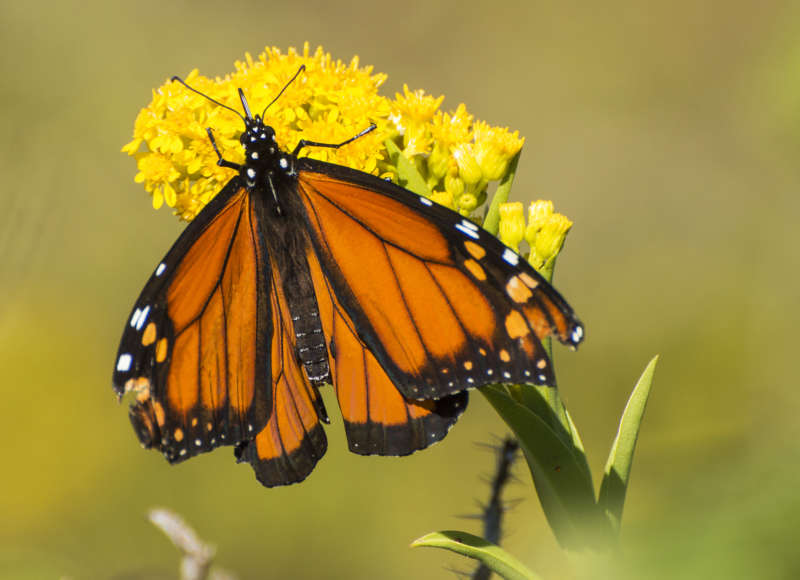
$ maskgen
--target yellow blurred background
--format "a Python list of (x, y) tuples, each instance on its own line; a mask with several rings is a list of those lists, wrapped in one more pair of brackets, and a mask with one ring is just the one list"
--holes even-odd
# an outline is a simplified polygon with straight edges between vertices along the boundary
[(226, 448), (171, 468), (158, 453), (142, 451), (109, 382), (123, 323), (142, 285), (182, 227), (165, 208), (155, 213), (144, 190), (133, 182), (135, 163), (118, 150), (131, 138), (134, 116), (167, 77), (197, 68), (207, 75), (225, 74), (246, 51), (319, 43), (344, 61), (355, 55), (390, 76), (383, 94), (391, 95), (404, 84), (446, 96), (445, 110), (463, 102), (481, 120), (519, 130), (527, 138), (514, 191), (517, 200), (549, 198), (575, 222), (556, 272), (556, 284), (586, 323), (588, 338), (577, 354), (558, 347), (555, 354), (562, 393), (582, 435), (596, 477), (600, 473), (627, 395), (651, 355), (662, 354), (641, 435), (625, 512), (621, 564), (562, 553), (548, 529), (522, 463), (507, 496), (524, 500), (507, 514), (504, 546), (545, 578), (787, 578), (800, 576), (800, 448), (798, 444), (797, 311), (800, 294), (800, 200), (800, 6), (795, 2), (660, 2), (546, 3), (517, 0), (502, 2), (176, 2), (0, 2), (0, 165), (0, 407), (2, 411), (0, 498), (0, 578), (171, 578), (177, 574), (178, 552), (144, 517), (152, 505), (175, 509), (218, 549), (217, 563), (243, 578), (448, 578), (472, 564), (444, 552), (408, 549), (409, 541), (431, 530), (457, 528), (478, 533), (477, 521), (459, 519), (487, 497), (494, 456), (475, 443), (496, 441), (505, 429), (480, 395), (444, 442), (409, 458), (364, 458), (348, 453), (339, 418), (327, 429), (330, 450), (306, 483), (286, 488), (264, 490)]

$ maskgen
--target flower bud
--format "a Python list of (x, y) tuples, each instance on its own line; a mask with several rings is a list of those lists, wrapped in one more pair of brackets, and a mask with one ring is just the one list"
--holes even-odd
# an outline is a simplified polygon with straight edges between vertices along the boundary
[(518, 250), (519, 244), (523, 238), (525, 231), (524, 209), (522, 202), (502, 203), (499, 209), (500, 216), (499, 233), (500, 240), (505, 244), (516, 251)]
[(530, 204), (529, 211), (528, 225), (525, 234), (525, 239), (529, 243), (531, 250), (529, 261), (537, 271), (547, 270), (551, 271), (555, 261), (562, 247), (567, 234), (573, 224), (566, 216), (554, 212), (552, 201), (539, 200)]

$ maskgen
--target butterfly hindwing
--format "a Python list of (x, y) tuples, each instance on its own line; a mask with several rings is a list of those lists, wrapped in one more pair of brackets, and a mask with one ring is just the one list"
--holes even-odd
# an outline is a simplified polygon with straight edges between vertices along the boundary
[(572, 346), (581, 341), (583, 328), (565, 301), (519, 255), (458, 214), (374, 176), (317, 161), (304, 159), (297, 189), (308, 213), (310, 236), (325, 275), (357, 333), (403, 396), (416, 399), (433, 399), (492, 382), (524, 382), (553, 385), (555, 380), (550, 362), (540, 341), (551, 335)]
[(360, 339), (353, 323), (338, 301), (329, 281), (325, 276), (315, 254), (309, 250), (308, 261), (317, 299), (323, 328), (327, 338), (331, 377), (344, 422), (350, 451), (364, 455), (406, 455), (429, 446), (443, 438), (466, 408), (468, 396), (466, 391), (433, 400), (415, 400), (404, 397), (392, 382), (371, 351)]
[(266, 425), (257, 435), (253, 441), (246, 442), (237, 449), (237, 456), (240, 461), (250, 462), (260, 483), (268, 487), (299, 482), (306, 478), (327, 449), (327, 441), (320, 419), (320, 414), (324, 412), (318, 391), (309, 381), (298, 360), (296, 343), (280, 275), (273, 267), (272, 274), (271, 312), (275, 332), (270, 346), (272, 365), (272, 413)]
[(273, 333), (273, 322), (269, 314), (270, 283), (265, 272), (269, 263), (255, 205), (256, 201), (235, 177), (208, 205), (185, 230), (157, 268), (138, 299), (122, 337), (113, 378), (114, 389), (120, 397), (130, 390), (137, 395), (129, 413), (136, 432), (144, 446), (158, 448), (172, 463), (225, 444), (233, 445), (253, 437), (264, 427), (271, 411), (269, 361), (265, 347)]

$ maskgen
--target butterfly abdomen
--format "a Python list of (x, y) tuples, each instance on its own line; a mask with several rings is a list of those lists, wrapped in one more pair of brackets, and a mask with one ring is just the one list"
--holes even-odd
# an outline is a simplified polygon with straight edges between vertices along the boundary
[[(297, 356), (304, 368), (308, 378), (312, 383), (317, 384), (330, 381), (330, 368), (325, 337), (320, 319), (318, 306), (307, 261), (305, 257), (310, 241), (303, 225), (302, 208), (293, 196), (287, 195), (280, 198), (281, 212), (267, 210), (266, 227), (270, 228), (269, 242), (272, 242), (270, 249), (290, 314)], [(279, 191), (287, 191), (280, 185), (282, 180), (278, 179)], [(284, 176), (284, 180), (292, 178)]]
[[(310, 381), (317, 383), (329, 380), (330, 374), (325, 339), (319, 319), (318, 312), (305, 310), (298, 306), (303, 315), (292, 315), (296, 340), (296, 346), (299, 359), (303, 365)], [(314, 306), (316, 307), (316, 300)]]

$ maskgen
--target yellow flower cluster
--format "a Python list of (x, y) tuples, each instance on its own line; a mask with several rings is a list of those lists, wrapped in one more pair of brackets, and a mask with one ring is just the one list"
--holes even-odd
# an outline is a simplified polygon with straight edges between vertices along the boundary
[(500, 206), (499, 238), (507, 245), (517, 251), (523, 238), (529, 245), (530, 249), (528, 260), (531, 265), (548, 279), (552, 272), (556, 258), (560, 252), (567, 234), (572, 226), (572, 222), (564, 215), (554, 212), (553, 202), (540, 200), (531, 203), (528, 209), (528, 221), (526, 226), (523, 204), (519, 202), (505, 203)]
[[(438, 111), (444, 97), (434, 98), (407, 88), (393, 102), (377, 93), (387, 76), (373, 73), (371, 67), (360, 67), (356, 56), (348, 64), (334, 59), (320, 47), (312, 53), (307, 42), (302, 51), (268, 48), (254, 60), (248, 53), (233, 73), (213, 80), (193, 70), (184, 80), (195, 89), (236, 110), (241, 110), (237, 89), (242, 88), (254, 114), (270, 103), (303, 64), (307, 68), (265, 113), (267, 123), (274, 128), (279, 146), (290, 152), (300, 139), (329, 143), (342, 142), (374, 123), (378, 129), (339, 149), (309, 147), (302, 152), (306, 155), (399, 181), (401, 171), (386, 149), (389, 141), (397, 145), (428, 186), (422, 193), (468, 216), (485, 200), (488, 182), (504, 178), (509, 162), (522, 148), (523, 140), (515, 133), (474, 120), (462, 104), (452, 114)], [(238, 139), (244, 127), (240, 117), (175, 82), (168, 81), (153, 92), (152, 102), (139, 113), (135, 123), (133, 140), (121, 149), (136, 159), (138, 172), (135, 178), (151, 195), (155, 209), (166, 203), (183, 219), (191, 220), (235, 174), (235, 170), (220, 167), (205, 128), (211, 128), (224, 158), (241, 164), (244, 155)]]
[[(268, 124), (274, 128), (279, 145), (290, 152), (300, 139), (329, 143), (345, 141), (374, 122), (379, 128), (341, 149), (313, 148), (302, 150), (305, 155), (375, 173), (385, 154), (381, 143), (389, 112), (388, 101), (378, 94), (378, 88), (385, 80), (385, 75), (372, 73), (372, 67), (360, 67), (357, 56), (348, 64), (334, 60), (320, 48), (311, 53), (307, 44), (301, 54), (292, 48), (285, 54), (275, 48), (268, 48), (255, 60), (247, 53), (244, 62), (236, 62), (236, 72), (222, 78), (210, 79), (192, 71), (184, 80), (195, 89), (238, 111), (243, 109), (236, 89), (243, 89), (254, 115), (270, 103), (303, 64), (306, 68), (266, 113)], [(175, 82), (169, 81), (153, 92), (153, 100), (136, 118), (133, 138), (122, 150), (136, 158), (139, 171), (135, 178), (152, 194), (154, 207), (159, 208), (165, 201), (182, 219), (191, 220), (235, 174), (235, 170), (220, 167), (206, 131), (210, 127), (225, 159), (239, 163), (243, 162), (243, 151), (238, 139), (245, 126), (238, 116)]]
[(412, 91), (405, 85), (402, 94), (397, 94), (392, 104), (391, 120), (396, 130), (394, 140), (403, 153), (414, 165), (426, 184), (430, 198), (468, 216), (486, 201), (487, 186), (490, 182), (500, 180), (505, 176), (512, 158), (519, 153), (525, 140), (516, 132), (512, 133), (506, 128), (493, 127), (481, 121), (475, 121), (462, 103), (451, 114), (438, 110), (445, 97), (434, 98), (420, 90)]

